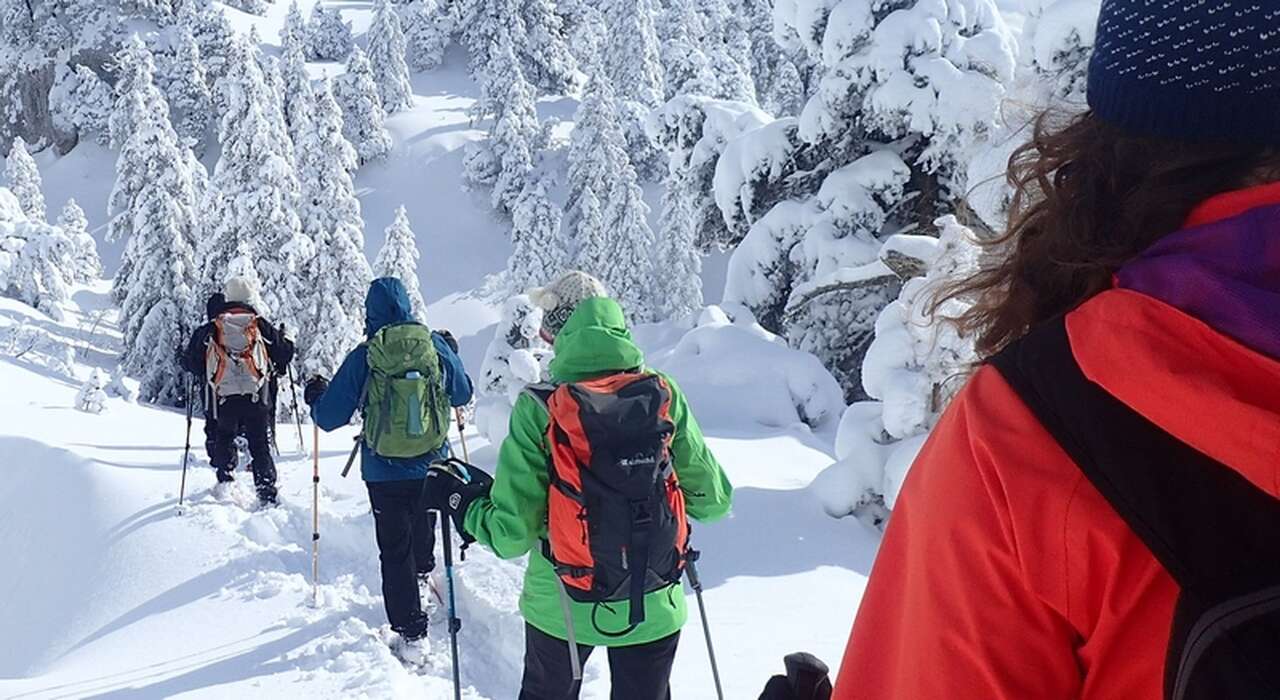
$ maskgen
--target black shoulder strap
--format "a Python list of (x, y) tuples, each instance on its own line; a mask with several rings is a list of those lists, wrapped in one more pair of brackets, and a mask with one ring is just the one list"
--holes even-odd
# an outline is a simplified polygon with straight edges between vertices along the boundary
[(1074, 358), (1063, 318), (1039, 326), (990, 361), (1059, 444), (1183, 589), (1166, 671), (1166, 697), (1200, 697), (1184, 693), (1186, 684), (1178, 668), (1197, 665), (1188, 655), (1196, 651), (1197, 632), (1212, 628), (1212, 615), (1280, 586), (1280, 502), (1253, 485), (1238, 473), (1168, 434), (1087, 378)]

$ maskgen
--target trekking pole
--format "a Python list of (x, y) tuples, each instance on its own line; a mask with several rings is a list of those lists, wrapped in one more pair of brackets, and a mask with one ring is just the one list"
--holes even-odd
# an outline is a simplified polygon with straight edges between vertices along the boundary
[(461, 408), (455, 408), (455, 415), (460, 438), (461, 445), (464, 456), (464, 462), (470, 464), (469, 452), (467, 446), (465, 435), (465, 419)]
[(290, 386), (293, 403), (293, 412), (297, 429), (299, 449), (299, 454), (305, 454), (305, 445), (301, 421), (300, 409), (296, 389), (296, 385), (291, 363), (287, 369), (287, 376)]
[(714, 650), (705, 606), (702, 591), (702, 587), (695, 563), (701, 553), (690, 550), (686, 563), (686, 573), (696, 596), (715, 685), (718, 700), (724, 700), (724, 696)]
[(447, 591), (447, 604), (448, 624), (450, 639), (453, 683), (455, 700), (461, 700), (460, 683), (460, 673), (458, 659), (458, 634), (461, 628), (462, 624), (456, 613), (455, 586), (453, 570), (451, 519), (450, 514), (441, 511), (440, 516), (443, 544), (443, 550)]
[(313, 606), (319, 607), (318, 590), (318, 544), (320, 537), (318, 525), (318, 492), (320, 480), (319, 471), (319, 452), (318, 448), (319, 432), (319, 426), (314, 424), (313, 429), (313, 531), (312, 538), (313, 546), (312, 567), (313, 589)]
[(182, 473), (179, 499), (177, 507), (177, 515), (183, 515), (183, 504), (185, 492), (185, 484), (188, 464), (189, 462), (190, 440), (193, 418), (193, 380), (189, 379), (187, 383), (186, 402), (186, 433), (182, 467)]

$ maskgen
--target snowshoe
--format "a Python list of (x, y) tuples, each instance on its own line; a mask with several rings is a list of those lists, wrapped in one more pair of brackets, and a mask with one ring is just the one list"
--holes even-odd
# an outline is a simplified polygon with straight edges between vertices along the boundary
[(389, 647), (395, 657), (411, 670), (418, 671), (428, 663), (429, 642), (425, 630), (421, 636), (411, 639), (406, 638), (402, 635), (383, 627), (383, 640)]

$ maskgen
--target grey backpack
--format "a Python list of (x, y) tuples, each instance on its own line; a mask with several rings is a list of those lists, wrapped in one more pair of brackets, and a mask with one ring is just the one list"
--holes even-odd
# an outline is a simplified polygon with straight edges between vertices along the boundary
[(206, 376), (214, 394), (219, 400), (231, 396), (257, 396), (265, 389), (270, 363), (265, 340), (259, 331), (258, 316), (250, 311), (231, 311), (218, 315), (214, 320), (214, 332), (207, 346), (206, 355)]

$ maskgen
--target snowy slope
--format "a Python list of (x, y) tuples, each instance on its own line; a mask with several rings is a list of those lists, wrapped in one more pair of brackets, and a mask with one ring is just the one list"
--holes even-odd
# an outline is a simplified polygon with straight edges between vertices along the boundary
[[(0, 698), (139, 697), (448, 697), (449, 664), (442, 624), (433, 627), (431, 661), (423, 675), (407, 673), (376, 635), (384, 622), (372, 522), (362, 482), (338, 478), (354, 431), (321, 436), (321, 605), (310, 605), (311, 463), (298, 452), (296, 427), (279, 425), (281, 508), (256, 512), (245, 477), (234, 503), (212, 498), (213, 473), (205, 466), (188, 472), (186, 514), (176, 514), (185, 421), (181, 413), (136, 405), (114, 396), (101, 416), (74, 410), (75, 391), (93, 366), (114, 372), (118, 343), (104, 283), (78, 291), (61, 325), (15, 302), (0, 298), (0, 451), (7, 455), (6, 479), (0, 480), (0, 596)], [(703, 332), (699, 342), (682, 342), (684, 328), (642, 328), (638, 335), (654, 362), (680, 380), (737, 489), (734, 513), (721, 523), (696, 527), (708, 605), (728, 698), (754, 697), (790, 651), (807, 650), (837, 664), (879, 535), (855, 521), (829, 519), (805, 487), (832, 460), (834, 425), (812, 429), (787, 412), (795, 397), (784, 372), (756, 385), (750, 364), (782, 361), (771, 354), (734, 353), (725, 331)], [(388, 119), (396, 144), (388, 160), (363, 167), (356, 179), (366, 224), (366, 251), (372, 259), (397, 206), (406, 205), (423, 256), (419, 270), (430, 322), (458, 334), (468, 366), (477, 369), (498, 317), (499, 300), (484, 293), (486, 278), (502, 270), (510, 250), (505, 223), (492, 216), (486, 194), (461, 191), (462, 147), (485, 134), (466, 117), (477, 92), (455, 47), (441, 70), (414, 76), (416, 107)], [(523, 640), (517, 608), (521, 562), (500, 562), (476, 547), (459, 570), (464, 685), (470, 698), (511, 699), (518, 689)], [(66, 157), (37, 153), (50, 211), (74, 195), (86, 211), (109, 273), (118, 262), (121, 243), (102, 243), (115, 159), (112, 151), (84, 143)], [(686, 629), (672, 679), (678, 698), (713, 697), (710, 674), (696, 618)], [(270, 45), (288, 4), (276, 3), (264, 19), (231, 13), (238, 31), (255, 24)], [(583, 698), (607, 698), (607, 667), (601, 654), (589, 664)], [(717, 300), (726, 258), (718, 256), (704, 269), (708, 301)], [(571, 119), (577, 101), (566, 98), (540, 102), (540, 116)], [(360, 33), (367, 23), (369, 2), (335, 2)], [(492, 468), (497, 452), (473, 432), (467, 437), (475, 462)], [(14, 334), (42, 338), (38, 349), (15, 358)], [(195, 420), (192, 452), (203, 457), (201, 423)], [(312, 72), (335, 74), (338, 64), (312, 64)], [(70, 349), (76, 354), (72, 368), (57, 360)]]

